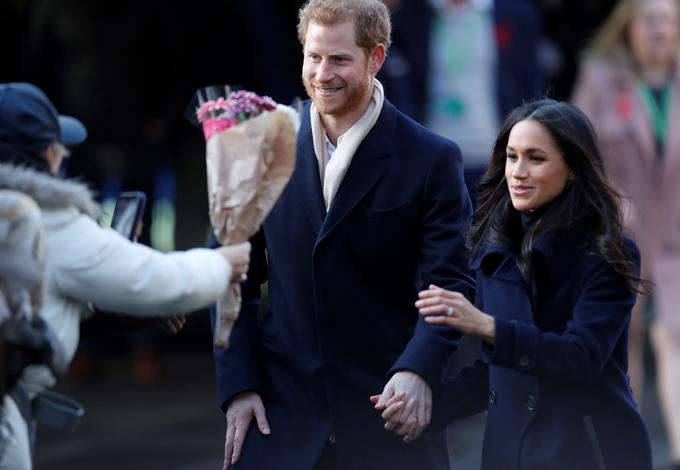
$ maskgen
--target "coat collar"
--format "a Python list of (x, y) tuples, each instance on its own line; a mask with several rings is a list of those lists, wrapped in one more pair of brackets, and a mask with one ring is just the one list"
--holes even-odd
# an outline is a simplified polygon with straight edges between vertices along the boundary
[(293, 178), (294, 184), (301, 196), (305, 210), (315, 230), (319, 233), (318, 240), (320, 241), (336, 228), (377, 182), (385, 170), (384, 159), (390, 156), (392, 152), (394, 129), (396, 122), (397, 111), (386, 99), (377, 121), (358, 148), (327, 214), (324, 205), (318, 163), (314, 153), (309, 113), (310, 101), (305, 104), (298, 142), (296, 168)]
[(95, 202), (87, 186), (79, 182), (59, 178), (55, 176), (27, 168), (6, 163), (1, 163), (0, 168), (0, 188), (5, 188), (17, 190), (33, 198), (42, 209), (58, 209), (73, 208), (93, 218), (99, 217), (101, 211), (99, 205)]
[(303, 108), (301, 124), (298, 135), (296, 164), (292, 180), (302, 200), (302, 204), (314, 229), (318, 233), (326, 216), (326, 211), (323, 196), (318, 162), (314, 152), (310, 115), (311, 101), (308, 100)]
[[(588, 241), (584, 233), (576, 229), (560, 234), (550, 232), (539, 239), (534, 245), (536, 276), (548, 275), (551, 279), (559, 283), (568, 281), (573, 267), (580, 258), (577, 253), (588, 254), (584, 249), (588, 246)], [(471, 268), (475, 271), (483, 267), (493, 271), (492, 277), (510, 282), (520, 283), (524, 282), (516, 262), (517, 252), (509, 248), (496, 245), (484, 245), (479, 252), (471, 261)]]

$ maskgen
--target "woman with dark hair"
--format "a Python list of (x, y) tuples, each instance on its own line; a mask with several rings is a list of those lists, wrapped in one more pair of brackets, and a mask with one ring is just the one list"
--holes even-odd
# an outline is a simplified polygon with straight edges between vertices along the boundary
[[(586, 116), (572, 105), (544, 99), (515, 109), (508, 117), (495, 144), (490, 165), (480, 184), (480, 202), (467, 238), (478, 285), (475, 305), (460, 294), (433, 286), (420, 293), (416, 305), (429, 323), (449, 326), (482, 338), (481, 358), (456, 377), (445, 381), (435, 397), (434, 427), (488, 409), (482, 460), (482, 469), (618, 469), (644, 470), (652, 468), (649, 438), (630, 391), (627, 375), (627, 332), (636, 295), (644, 286), (638, 277), (640, 257), (634, 243), (622, 234), (618, 197), (605, 178), (595, 135)], [(382, 413), (389, 429), (393, 418), (408, 409), (408, 404), (393, 399)]]

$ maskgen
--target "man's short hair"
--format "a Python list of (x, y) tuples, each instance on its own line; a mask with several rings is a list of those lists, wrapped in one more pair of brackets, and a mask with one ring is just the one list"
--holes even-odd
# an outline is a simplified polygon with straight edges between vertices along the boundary
[(381, 0), (310, 0), (299, 10), (298, 35), (300, 42), (304, 46), (309, 23), (313, 21), (325, 25), (333, 25), (354, 19), (356, 27), (356, 43), (368, 53), (378, 44), (384, 44), (388, 50), (391, 43), (391, 26), (389, 10)]

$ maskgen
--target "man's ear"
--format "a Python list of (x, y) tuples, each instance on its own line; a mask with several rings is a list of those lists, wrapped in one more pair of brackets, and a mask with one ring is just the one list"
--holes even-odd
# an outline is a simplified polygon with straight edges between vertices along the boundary
[(386, 48), (384, 44), (377, 44), (371, 51), (368, 58), (369, 60), (369, 70), (371, 74), (376, 75), (380, 70), (386, 58)]

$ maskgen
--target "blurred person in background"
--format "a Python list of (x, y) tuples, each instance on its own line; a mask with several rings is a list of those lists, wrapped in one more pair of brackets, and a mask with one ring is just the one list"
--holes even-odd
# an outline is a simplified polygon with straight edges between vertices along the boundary
[[(604, 162), (608, 176), (622, 195), (626, 229), (636, 238), (642, 253), (642, 276), (653, 281), (653, 316), (649, 330), (657, 365), (657, 386), (675, 467), (680, 468), (680, 335), (680, 159), (680, 71), (678, 61), (680, 50), (680, 3), (675, 0), (625, 0), (620, 2), (597, 34), (584, 58), (572, 101), (584, 110), (594, 124), (602, 147)], [(640, 402), (644, 385), (643, 352), (647, 297), (640, 297), (634, 310), (630, 341), (631, 351), (630, 375), (636, 397)]]
[[(392, 0), (394, 33), (393, 46), (379, 77), (384, 82), (386, 96), (403, 112), (437, 133), (456, 142), (462, 150), (465, 182), (474, 206), (476, 202), (477, 184), (488, 163), (491, 149), (502, 119), (514, 107), (541, 94), (543, 79), (537, 50), (541, 36), (541, 19), (532, 3), (521, 0)], [(477, 355), (479, 340), (466, 334), (460, 347), (449, 365), (451, 372), (459, 370)]]
[(541, 19), (532, 3), (521, 0), (394, 0), (388, 3), (393, 7), (394, 45), (379, 78), (384, 82), (386, 96), (403, 112), (437, 133), (456, 142), (462, 150), (466, 183), (474, 204), (477, 183), (487, 165), (490, 152), (501, 122), (506, 113), (524, 101), (538, 97), (542, 91), (542, 74), (537, 50), (541, 37)]
[[(165, 254), (131, 242), (113, 230), (100, 228), (95, 219), (100, 210), (85, 185), (58, 177), (63, 158), (69, 153), (64, 145), (74, 145), (86, 140), (86, 129), (77, 119), (58, 115), (49, 99), (35, 86), (25, 83), (0, 84), (0, 188), (14, 189), (32, 197), (40, 207), (42, 220), (46, 233), (46, 251), (47, 257), (45, 297), (41, 313), (54, 332), (64, 350), (66, 362), (71, 360), (78, 344), (80, 322), (89, 312), (88, 304), (94, 304), (98, 309), (140, 316), (171, 315), (190, 312), (214, 303), (232, 278), (237, 279), (244, 277), (248, 267), (250, 247), (248, 243), (212, 250), (203, 248)], [(31, 402), (56, 381), (53, 373), (45, 367), (30, 366), (26, 369), (17, 383), (16, 400), (21, 412), (21, 420), (10, 423), (15, 432), (27, 428), (31, 444), (34, 438), (34, 421), (31, 411)], [(24, 450), (23, 466), (9, 465), (5, 468), (31, 468), (30, 446)], [(22, 410), (20, 401), (28, 404)]]

